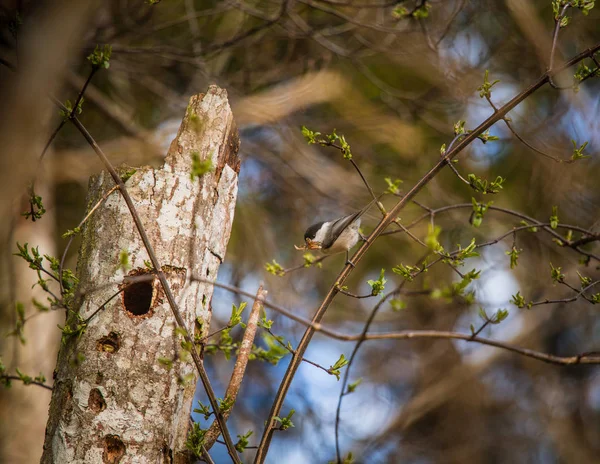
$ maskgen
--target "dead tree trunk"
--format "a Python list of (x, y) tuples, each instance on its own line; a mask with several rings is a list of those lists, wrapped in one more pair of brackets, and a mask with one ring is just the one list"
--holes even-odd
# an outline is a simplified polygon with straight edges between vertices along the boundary
[[(191, 360), (186, 358), (172, 314), (159, 282), (153, 278), (148, 256), (122, 197), (115, 190), (92, 215), (85, 226), (78, 265), (79, 289), (68, 322), (74, 328), (89, 319), (83, 334), (64, 336), (56, 370), (42, 463), (129, 463), (186, 462), (185, 444), (197, 375)], [(161, 169), (140, 168), (127, 180), (126, 184), (178, 303), (189, 333), (199, 335), (209, 325), (212, 286), (194, 280), (191, 274), (214, 280), (225, 254), (233, 218), (240, 162), (238, 156), (239, 139), (225, 91), (212, 85), (206, 94), (192, 97), (181, 126)], [(92, 209), (115, 184), (106, 172), (91, 179), (87, 206)], [(213, 169), (193, 180), (190, 174), (194, 162), (211, 159)], [(129, 270), (122, 265), (125, 255), (130, 265)]]

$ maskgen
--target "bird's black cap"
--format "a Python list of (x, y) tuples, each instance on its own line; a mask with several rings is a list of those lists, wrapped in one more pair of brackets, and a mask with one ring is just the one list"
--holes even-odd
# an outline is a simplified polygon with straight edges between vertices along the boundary
[(313, 240), (314, 240), (315, 237), (317, 232), (321, 227), (324, 223), (324, 221), (323, 221), (310, 226), (306, 231), (304, 235), (305, 242), (307, 238)]

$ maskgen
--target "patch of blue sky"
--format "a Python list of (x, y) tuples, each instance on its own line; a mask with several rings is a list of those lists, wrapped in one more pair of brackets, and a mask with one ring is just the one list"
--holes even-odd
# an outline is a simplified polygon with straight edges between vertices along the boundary
[[(481, 269), (481, 277), (467, 287), (467, 291), (474, 290), (477, 301), (470, 310), (460, 317), (455, 325), (454, 330), (463, 333), (470, 333), (471, 323), (476, 331), (484, 322), (478, 314), (480, 306), (491, 317), (499, 309), (508, 309), (509, 313), (508, 317), (499, 324), (495, 325), (490, 324), (480, 335), (484, 337), (492, 336), (495, 340), (504, 341), (509, 341), (522, 330), (523, 321), (518, 309), (510, 303), (511, 296), (519, 290), (518, 284), (509, 268), (509, 260), (505, 253), (508, 249), (500, 244), (492, 248), (485, 249), (479, 258), (469, 260), (470, 268)], [(468, 362), (476, 364), (484, 362), (498, 349), (455, 339), (454, 343), (458, 351), (466, 357)]]

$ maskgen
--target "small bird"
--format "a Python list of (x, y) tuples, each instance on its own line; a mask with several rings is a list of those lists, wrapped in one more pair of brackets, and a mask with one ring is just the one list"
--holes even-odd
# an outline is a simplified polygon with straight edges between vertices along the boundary
[(354, 247), (362, 236), (359, 231), (362, 216), (376, 200), (372, 200), (369, 204), (359, 211), (349, 215), (330, 221), (323, 221), (310, 226), (304, 234), (305, 244), (303, 247), (294, 246), (298, 250), (319, 250), (324, 254), (328, 255), (346, 252), (346, 264), (354, 265), (349, 259), (349, 250)]

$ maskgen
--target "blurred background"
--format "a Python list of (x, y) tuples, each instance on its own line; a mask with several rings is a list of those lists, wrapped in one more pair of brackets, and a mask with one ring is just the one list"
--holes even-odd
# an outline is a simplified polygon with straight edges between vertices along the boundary
[[(477, 91), (486, 70), (495, 81), (491, 99), (498, 107), (536, 80), (548, 67), (554, 24), (551, 0), (484, 0), (478, 1), (294, 0), (192, 0), (79, 2), (3, 1), (0, 8), (0, 147), (1, 230), (0, 353), (7, 368), (51, 379), (64, 316), (61, 311), (39, 314), (31, 302), (36, 275), (13, 256), (17, 242), (28, 242), (51, 255), (61, 255), (67, 242), (60, 235), (76, 226), (85, 214), (88, 177), (102, 169), (97, 157), (74, 127), (68, 124), (58, 133), (42, 163), (36, 161), (61, 119), (45, 95), (52, 92), (60, 101), (74, 100), (91, 70), (87, 57), (97, 44), (112, 44), (110, 68), (97, 73), (86, 90), (81, 119), (114, 164), (159, 165), (179, 125), (189, 98), (214, 82), (227, 90), (241, 137), (240, 187), (232, 236), (218, 280), (253, 293), (263, 281), (271, 301), (309, 319), (343, 266), (343, 255), (279, 276), (268, 274), (264, 264), (275, 259), (285, 269), (303, 264), (302, 254), (294, 249), (309, 224), (354, 212), (371, 199), (355, 170), (336, 150), (307, 144), (299, 128), (346, 135), (357, 163), (377, 194), (389, 188), (384, 178), (401, 179), (399, 193), (407, 191), (440, 158), (440, 147), (454, 139), (453, 124), (462, 119), (471, 130), (494, 112)], [(597, 463), (600, 458), (600, 367), (590, 366), (559, 367), (461, 340), (365, 341), (350, 368), (350, 381), (363, 381), (342, 403), (339, 430), (341, 452), (361, 463)], [(474, 300), (451, 294), (447, 289), (461, 278), (448, 266), (440, 263), (405, 285), (395, 304), (382, 303), (371, 327), (372, 332), (431, 329), (469, 333), (469, 325), (480, 327), (479, 307), (491, 314), (505, 307), (510, 313), (504, 322), (486, 327), (480, 335), (563, 357), (600, 350), (600, 320), (597, 307), (584, 300), (519, 309), (509, 301), (518, 291), (529, 301), (572, 298), (577, 292), (552, 282), (549, 263), (561, 267), (568, 283), (579, 289), (578, 274), (598, 280), (598, 261), (557, 245), (549, 234), (522, 231), (480, 251), (480, 257), (468, 260), (460, 272), (481, 269), (481, 277), (470, 285)], [(599, 218), (600, 79), (588, 79), (577, 91), (543, 87), (509, 114), (514, 130), (545, 156), (526, 147), (500, 122), (489, 131), (499, 141), (473, 144), (459, 155), (458, 171), (492, 180), (499, 176), (507, 179), (501, 192), (483, 197), (445, 168), (400, 215), (406, 226), (431, 209), (483, 200), (547, 223), (556, 205), (560, 222), (589, 229)], [(324, 463), (335, 459), (335, 415), (342, 382), (323, 371), (304, 363), (295, 378), (282, 413), (295, 409), (294, 428), (275, 434), (268, 463)], [(15, 382), (11, 390), (0, 389), (0, 462), (26, 463), (39, 461), (50, 392)], [(250, 364), (230, 423), (233, 436), (253, 430), (249, 445), (257, 444), (289, 355), (276, 366), (256, 361)], [(350, 276), (348, 290), (361, 296), (371, 291), (366, 282), (386, 270), (388, 292), (404, 281), (390, 270), (395, 266), (418, 264), (428, 251), (405, 234), (398, 233), (380, 238)], [(446, 250), (494, 239), (520, 225), (520, 219), (491, 209), (478, 229), (469, 223), (471, 206), (435, 213), (439, 241)], [(556, 53), (558, 64), (600, 41), (600, 12), (594, 8), (588, 16), (570, 10), (571, 23), (560, 31)], [(381, 296), (358, 300), (339, 294), (322, 323), (343, 334), (359, 334)], [(343, 354), (348, 358), (356, 345), (316, 334), (305, 357), (328, 368)], [(233, 364), (220, 353), (205, 359), (217, 393), (223, 395)], [(237, 294), (215, 290), (211, 331), (226, 325)], [(274, 333), (296, 345), (306, 328), (268, 309)], [(47, 210), (41, 221), (29, 222), (19, 214), (28, 208), (26, 184), (33, 178)], [(25, 304), (25, 342), (4, 335), (15, 328), (15, 301)], [(588, 144), (588, 158), (569, 164), (574, 145)], [(365, 234), (379, 221), (375, 207), (362, 220)], [(427, 236), (428, 216), (410, 230), (421, 241)], [(558, 85), (571, 87), (575, 68), (555, 77)], [(212, 451), (216, 463), (229, 462), (224, 447), (218, 443)], [(506, 253), (514, 244), (522, 253), (514, 270)], [(76, 267), (77, 243), (68, 252), (68, 268)], [(398, 198), (388, 195), (381, 200), (389, 209)], [(242, 460), (250, 463), (254, 451), (247, 449)], [(583, 249), (598, 254), (594, 242)], [(261, 333), (256, 344), (268, 347)]]

